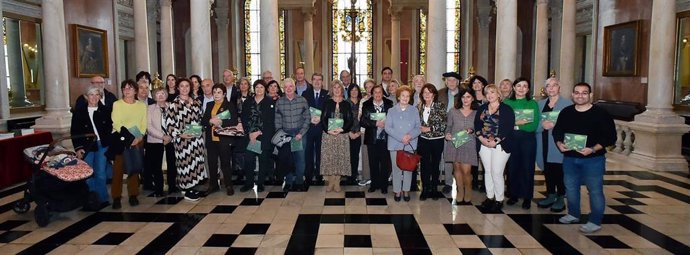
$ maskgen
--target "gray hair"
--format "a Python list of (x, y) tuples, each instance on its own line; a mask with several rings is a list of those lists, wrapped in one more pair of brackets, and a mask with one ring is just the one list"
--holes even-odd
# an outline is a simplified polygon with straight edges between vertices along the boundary
[(104, 96), (104, 94), (103, 89), (102, 89), (99, 87), (94, 85), (89, 85), (85, 91), (84, 95), (87, 96), (90, 94), (97, 94), (102, 97)]
[(558, 85), (560, 86), (560, 82), (558, 78), (552, 77), (545, 80), (544, 84), (545, 88), (551, 81), (553, 81)]

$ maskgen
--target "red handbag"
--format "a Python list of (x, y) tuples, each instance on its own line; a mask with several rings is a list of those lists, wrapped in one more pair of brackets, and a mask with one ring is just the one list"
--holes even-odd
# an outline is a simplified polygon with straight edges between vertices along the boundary
[(421, 158), (421, 156), (413, 152), (404, 151), (405, 147), (403, 147), (403, 150), (398, 150), (396, 156), (396, 163), (399, 168), (404, 171), (412, 171), (410, 172), (416, 171), (417, 167), (417, 165), (419, 162)]

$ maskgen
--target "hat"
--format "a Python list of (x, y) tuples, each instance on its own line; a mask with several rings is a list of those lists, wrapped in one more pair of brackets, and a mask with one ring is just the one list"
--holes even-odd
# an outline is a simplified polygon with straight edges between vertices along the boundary
[(459, 80), (462, 80), (462, 76), (456, 72), (446, 72), (448, 73), (444, 73), (443, 76), (444, 78), (451, 77), (455, 78)]
[(285, 132), (281, 129), (282, 130), (278, 130), (274, 135), (271, 140), (271, 143), (275, 145), (276, 147), (280, 147), (284, 144), (291, 141), (292, 139), (292, 137), (290, 136)]

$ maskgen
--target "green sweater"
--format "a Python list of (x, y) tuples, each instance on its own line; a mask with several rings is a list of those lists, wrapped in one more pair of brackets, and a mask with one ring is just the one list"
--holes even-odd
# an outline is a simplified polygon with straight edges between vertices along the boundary
[[(534, 114), (533, 121), (520, 126), (518, 126), (520, 131), (531, 132), (535, 132), (538, 126), (540, 119), (540, 112), (538, 108), (538, 104), (536, 100), (527, 100), (524, 98), (522, 99), (517, 99), (513, 100), (511, 99), (507, 99), (503, 102), (510, 106), (514, 110), (533, 109)], [(516, 120), (517, 123), (517, 118)], [(516, 116), (517, 117), (517, 113)]]

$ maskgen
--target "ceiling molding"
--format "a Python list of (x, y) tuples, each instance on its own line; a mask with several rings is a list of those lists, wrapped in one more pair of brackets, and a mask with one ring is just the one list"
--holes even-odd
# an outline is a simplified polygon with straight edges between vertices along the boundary
[(6, 0), (2, 0), (3, 4), (2, 8), (4, 13), (5, 12), (33, 18), (38, 19), (42, 19), (42, 8), (39, 1), (35, 0), (28, 1)]

